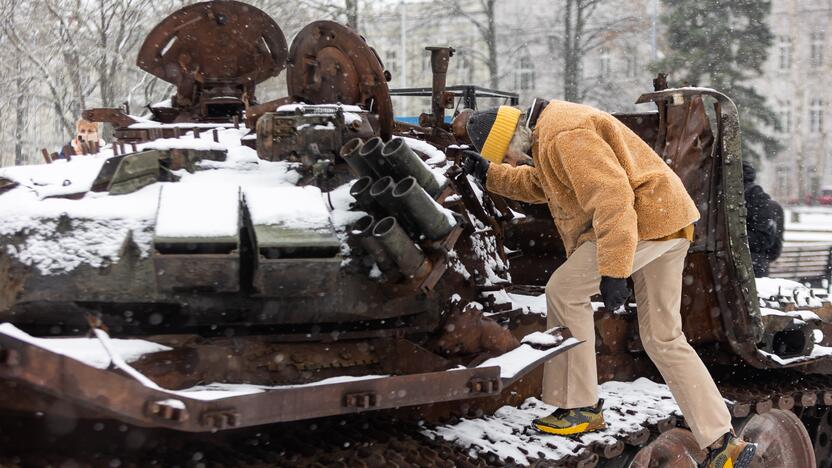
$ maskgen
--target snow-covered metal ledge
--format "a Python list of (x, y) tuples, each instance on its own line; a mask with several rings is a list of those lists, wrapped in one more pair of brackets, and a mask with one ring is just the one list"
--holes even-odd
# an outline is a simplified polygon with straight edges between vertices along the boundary
[(10, 324), (0, 324), (0, 378), (10, 378), (24, 383), (36, 390), (134, 424), (175, 429), (190, 432), (202, 432), (400, 407), (497, 395), (507, 386), (547, 360), (579, 344), (564, 328), (530, 335), (520, 347), (475, 367), (406, 375), (342, 377), (302, 385), (266, 386), (239, 384), (212, 384), (176, 391), (162, 388), (127, 364), (141, 355), (166, 350), (161, 345), (141, 340), (113, 340), (102, 330), (94, 330), (96, 338), (53, 339), (32, 337)]

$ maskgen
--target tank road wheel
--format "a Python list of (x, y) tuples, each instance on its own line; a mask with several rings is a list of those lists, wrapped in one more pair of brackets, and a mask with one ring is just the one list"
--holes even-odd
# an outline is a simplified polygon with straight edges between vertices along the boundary
[(814, 468), (816, 464), (815, 454), (809, 434), (799, 418), (790, 411), (778, 410), (772, 410), (764, 414), (756, 414), (744, 420), (737, 428), (737, 434), (745, 440), (758, 444), (752, 467), (757, 468), (772, 468), (776, 467), (791, 468)]
[(635, 468), (654, 468), (663, 467), (686, 468), (697, 468), (697, 461), (704, 458), (693, 435), (690, 431), (677, 428), (663, 433), (652, 442), (640, 450), (635, 456), (630, 467)]
[(815, 456), (818, 468), (832, 468), (832, 409), (828, 408), (810, 408), (803, 416), (803, 421), (808, 430), (811, 439), (813, 443)]

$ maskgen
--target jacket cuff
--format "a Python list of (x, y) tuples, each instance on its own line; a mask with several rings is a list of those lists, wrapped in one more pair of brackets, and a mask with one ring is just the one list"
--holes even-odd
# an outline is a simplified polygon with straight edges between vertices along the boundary
[(598, 255), (598, 269), (600, 275), (612, 278), (625, 279), (631, 276), (634, 256), (622, 256), (619, 251), (615, 253), (619, 255), (611, 256)]
[[(492, 162), (488, 166), (486, 174), (485, 185), (485, 189), (490, 192), (494, 192), (496, 193), (499, 189), (499, 181), (503, 176), (504, 172), (501, 164)], [(495, 183), (496, 187), (497, 190), (495, 190)]]

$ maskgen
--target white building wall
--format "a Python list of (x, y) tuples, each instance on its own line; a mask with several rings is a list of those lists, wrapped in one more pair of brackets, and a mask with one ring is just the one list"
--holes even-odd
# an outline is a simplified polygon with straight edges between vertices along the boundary
[[(758, 181), (777, 199), (783, 202), (797, 201), (800, 192), (809, 195), (832, 183), (832, 169), (830, 133), (832, 129), (832, 88), (827, 83), (832, 74), (832, 0), (773, 0), (769, 19), (774, 41), (763, 75), (754, 83), (782, 119), (780, 128), (771, 132), (781, 140), (784, 149), (773, 159), (762, 162)], [(491, 79), (485, 61), (486, 49), (481, 34), (470, 20), (459, 16), (440, 14), (430, 0), (383, 5), (364, 15), (362, 31), (393, 74), (392, 87), (429, 87), (431, 83), (429, 54), (423, 47), (430, 45), (451, 45), (458, 53), (451, 60), (447, 84), (472, 84), (488, 87)], [(632, 21), (625, 27), (610, 28), (603, 36), (603, 42), (584, 56), (581, 83), (586, 91), (584, 102), (609, 111), (653, 110), (650, 105), (634, 106), (635, 99), (642, 93), (651, 91), (654, 74), (648, 66), (661, 56), (663, 33), (658, 25), (656, 51), (653, 47), (651, 26), (656, 15), (656, 0), (609, 0), (590, 20), (590, 28), (621, 18), (624, 11)], [(553, 8), (550, 0), (528, 0), (523, 2), (503, 1), (498, 3), (499, 89), (519, 92), (522, 104), (528, 104), (535, 97), (563, 99), (563, 68), (560, 44), (563, 28), (562, 8)], [(416, 116), (430, 109), (429, 99), (395, 98), (394, 103), (397, 115)], [(405, 60), (402, 64), (402, 8), (406, 8)], [(473, 12), (479, 1), (467, 0)], [(670, 84), (677, 84), (670, 69)], [(402, 77), (402, 68), (406, 68), (407, 77)]]
[(829, 80), (832, 70), (832, 52), (829, 48), (832, 32), (832, 3), (827, 0), (773, 0), (770, 27), (775, 39), (763, 75), (757, 82), (757, 89), (768, 98), (768, 102), (780, 116), (781, 124), (777, 135), (783, 148), (774, 159), (763, 162), (760, 177), (762, 184), (774, 197), (783, 202), (794, 202), (817, 193), (823, 187), (832, 183), (832, 162), (830, 158), (830, 133), (832, 129), (832, 117), (829, 113), (832, 96)]

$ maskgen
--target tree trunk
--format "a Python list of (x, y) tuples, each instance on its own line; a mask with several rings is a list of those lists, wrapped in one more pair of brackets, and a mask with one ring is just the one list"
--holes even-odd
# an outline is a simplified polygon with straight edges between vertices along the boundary
[(579, 0), (565, 0), (564, 23), (563, 57), (564, 65), (563, 69), (564, 93), (564, 100), (572, 102), (578, 102), (582, 101), (580, 87), (582, 60), (582, 46), (581, 39), (584, 33), (584, 10), (586, 6)]
[(574, 4), (575, 0), (565, 0), (564, 17), (563, 59), (563, 74), (564, 100), (574, 102), (578, 96), (577, 71), (575, 48), (573, 41), (572, 13), (575, 6)]
[(26, 90), (25, 81), (22, 75), (23, 71), (21, 62), (17, 60), (17, 77), (15, 81), (15, 90), (16, 96), (15, 103), (14, 152), (15, 157), (14, 162), (15, 165), (22, 165), (27, 162), (23, 150), (23, 143), (24, 133), (28, 112), (28, 105), (27, 101), (28, 91)]
[(359, 22), (359, 0), (345, 0), (345, 7), (348, 25), (356, 32), (360, 33)]
[(486, 0), (484, 3), (485, 11), (487, 18), (487, 36), (486, 40), (488, 51), (488, 66), (490, 77), (490, 87), (493, 89), (499, 89), (499, 68), (496, 25), (496, 15), (495, 6), (496, 0)]
[(99, 23), (98, 45), (101, 55), (98, 60), (99, 85), (100, 89), (102, 107), (112, 107), (114, 103), (114, 77), (109, 74), (110, 65), (108, 32), (106, 23), (108, 19), (105, 15), (105, 11), (104, 0), (100, 0), (99, 11)]

